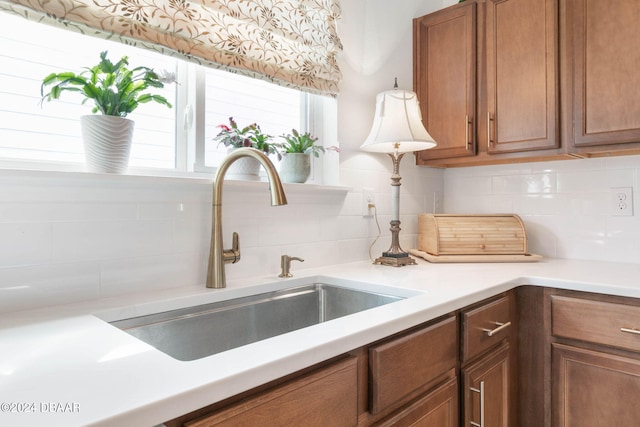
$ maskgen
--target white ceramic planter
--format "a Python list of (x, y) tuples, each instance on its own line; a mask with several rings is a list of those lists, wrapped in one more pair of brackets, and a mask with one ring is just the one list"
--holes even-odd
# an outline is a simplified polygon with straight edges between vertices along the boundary
[(279, 174), (283, 182), (294, 183), (305, 183), (310, 176), (311, 166), (310, 154), (294, 153), (284, 153), (280, 165)]
[(119, 174), (127, 171), (134, 128), (134, 121), (123, 117), (99, 115), (87, 115), (80, 117), (87, 171), (98, 173), (114, 173)]
[[(234, 161), (228, 168), (226, 176), (228, 179), (243, 180), (256, 181), (260, 180), (259, 174), (260, 170), (260, 163), (255, 159), (246, 157), (242, 157)], [(238, 148), (233, 147), (229, 147), (226, 153), (230, 153)]]

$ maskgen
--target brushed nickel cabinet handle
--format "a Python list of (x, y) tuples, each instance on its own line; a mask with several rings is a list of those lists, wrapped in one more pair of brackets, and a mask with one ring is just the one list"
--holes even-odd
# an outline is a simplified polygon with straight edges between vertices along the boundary
[(466, 148), (467, 150), (471, 150), (472, 146), (472, 142), (470, 139), (470, 134), (469, 127), (473, 128), (473, 122), (469, 115), (465, 115), (465, 136)]
[(484, 427), (485, 424), (484, 419), (485, 394), (484, 391), (484, 381), (481, 381), (479, 389), (477, 388), (470, 387), (471, 392), (479, 393), (480, 399), (480, 423), (473, 422), (475, 421), (470, 421), (471, 426), (476, 427)]
[(622, 327), (621, 329), (620, 327), (621, 332), (634, 334), (636, 335), (640, 335), (640, 330), (633, 328), (626, 328)]
[(497, 327), (491, 330), (487, 329), (483, 329), (487, 336), (491, 337), (496, 334), (507, 328), (511, 326), (511, 322), (502, 323), (498, 322), (495, 322), (495, 323)]
[(491, 113), (489, 111), (487, 114), (487, 148), (491, 148), (492, 147), (494, 142), (491, 138), (492, 123), (495, 119), (491, 117)]

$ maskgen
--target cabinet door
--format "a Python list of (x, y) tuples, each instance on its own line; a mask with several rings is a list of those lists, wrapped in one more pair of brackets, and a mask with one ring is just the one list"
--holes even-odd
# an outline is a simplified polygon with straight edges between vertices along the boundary
[(553, 405), (552, 409), (553, 425), (558, 427), (569, 426), (591, 427), (608, 426), (637, 426), (640, 419), (640, 407), (637, 403), (640, 386), (640, 361), (615, 355), (557, 344), (553, 344), (553, 353), (552, 387)]
[(567, 4), (567, 24), (570, 29), (569, 36), (572, 41), (569, 45), (567, 63), (573, 65), (573, 144), (578, 147), (636, 142), (640, 142), (640, 103), (638, 99), (638, 88), (640, 84), (640, 35), (638, 24), (640, 20), (640, 2), (632, 0), (569, 0)]
[(424, 125), (437, 143), (437, 147), (418, 153), (418, 161), (475, 155), (476, 55), (476, 3), (468, 2), (463, 4), (414, 20), (414, 88), (419, 98)]
[(463, 370), (464, 426), (501, 427), (509, 427), (510, 419), (510, 367), (509, 348), (507, 342), (504, 345)]
[(558, 104), (557, 45), (557, 0), (487, 0), (486, 23), (487, 111), (485, 119), (487, 123), (486, 141), (488, 153), (527, 151), (559, 147), (557, 108)]
[(455, 377), (407, 407), (390, 417), (379, 423), (375, 424), (378, 427), (458, 427), (458, 383)]

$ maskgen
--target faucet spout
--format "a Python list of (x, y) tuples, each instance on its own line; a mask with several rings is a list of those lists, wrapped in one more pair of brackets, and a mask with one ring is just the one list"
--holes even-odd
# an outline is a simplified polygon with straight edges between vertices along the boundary
[(223, 250), (222, 225), (222, 188), (225, 175), (230, 165), (239, 158), (248, 157), (257, 160), (264, 168), (267, 174), (272, 206), (287, 205), (286, 195), (279, 176), (273, 164), (262, 151), (252, 148), (240, 148), (227, 155), (218, 168), (213, 186), (212, 217), (212, 233), (206, 284), (207, 288), (226, 288), (225, 263), (234, 263), (240, 261), (239, 237), (234, 233), (233, 250)]

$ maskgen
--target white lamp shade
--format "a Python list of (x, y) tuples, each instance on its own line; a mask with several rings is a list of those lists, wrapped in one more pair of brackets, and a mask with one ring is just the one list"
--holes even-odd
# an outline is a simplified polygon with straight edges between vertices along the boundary
[(372, 128), (369, 135), (360, 148), (365, 151), (383, 153), (392, 153), (397, 149), (399, 153), (403, 153), (423, 150), (435, 147), (436, 143), (423, 126), (421, 114), (416, 94), (412, 91), (400, 90), (390, 90), (378, 94), (376, 100), (376, 109)]

